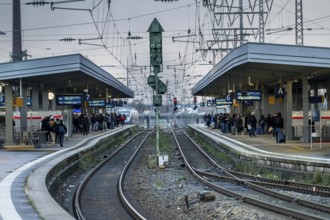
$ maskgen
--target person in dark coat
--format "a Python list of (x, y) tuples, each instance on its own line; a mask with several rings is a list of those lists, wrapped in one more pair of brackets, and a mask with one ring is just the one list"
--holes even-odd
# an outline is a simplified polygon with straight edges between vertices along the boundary
[(262, 114), (259, 120), (260, 133), (261, 135), (265, 134), (265, 130), (266, 120), (265, 116)]
[(64, 136), (67, 132), (67, 128), (63, 122), (62, 118), (59, 122), (59, 124), (57, 124), (56, 129), (57, 138), (61, 148), (62, 146), (63, 148)]
[(81, 120), (82, 127), (82, 131), (84, 136), (86, 135), (87, 136), (89, 132), (89, 120), (86, 114), (84, 114)]
[(284, 127), (284, 121), (282, 117), (280, 112), (278, 112), (278, 113), (274, 120), (274, 125), (275, 135), (276, 143), (279, 143), (279, 135), (282, 131), (283, 133)]
[(255, 116), (253, 112), (252, 112), (248, 118), (248, 121), (247, 122), (250, 128), (249, 131), (249, 136), (252, 137), (252, 136), (256, 137), (256, 135), (255, 134), (257, 121)]
[(51, 141), (49, 129), (49, 122), (50, 118), (47, 116), (43, 118), (41, 122), (41, 131), (44, 131), (45, 133), (45, 140), (46, 142), (50, 142)]
[(271, 125), (272, 127), (272, 119), (270, 114), (267, 114), (266, 121), (266, 132), (267, 134), (271, 132), (269, 132)]

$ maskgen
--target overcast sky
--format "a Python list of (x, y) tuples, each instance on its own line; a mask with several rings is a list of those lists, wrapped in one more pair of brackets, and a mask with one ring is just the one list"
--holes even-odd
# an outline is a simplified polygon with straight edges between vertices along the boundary
[[(150, 65), (149, 54), (149, 34), (147, 30), (153, 19), (157, 18), (164, 30), (163, 37), (163, 43), (164, 71), (160, 74), (164, 81), (168, 80), (170, 97), (180, 93), (185, 93), (190, 96), (190, 88), (200, 79), (199, 75), (205, 75), (213, 65), (201, 65), (214, 61), (218, 62), (221, 58), (218, 54), (215, 60), (212, 53), (203, 54), (195, 52), (201, 39), (193, 36), (187, 37), (189, 29), (192, 36), (201, 29), (206, 39), (211, 39), (212, 15), (199, 1), (189, 0), (180, 0), (172, 3), (148, 0), (112, 0), (108, 12), (107, 1), (95, 0), (88, 0), (72, 3), (53, 5), (56, 7), (92, 10), (92, 14), (87, 10), (71, 10), (59, 9), (51, 10), (50, 5), (40, 6), (34, 6), (24, 4), (33, 1), (21, 0), (21, 14), (23, 39), (22, 44), (23, 50), (27, 50), (30, 59), (76, 53), (80, 53), (98, 65), (103, 66), (106, 70), (126, 84), (128, 82), (121, 79), (126, 78), (127, 70), (123, 67), (134, 63), (138, 67), (130, 67), (129, 86), (135, 93), (140, 95), (148, 91), (145, 77), (150, 74), (148, 66), (145, 71), (144, 67)], [(303, 4), (304, 28), (309, 29), (304, 31), (304, 45), (313, 46), (330, 47), (329, 35), (330, 31), (330, 0), (316, 0), (310, 1), (304, 0)], [(265, 39), (265, 43), (295, 44), (295, 31), (285, 31), (289, 27), (294, 27), (295, 21), (295, 0), (275, 0), (267, 19)], [(0, 30), (7, 35), (0, 35), (0, 62), (9, 62), (12, 48), (12, 0), (0, 0)], [(129, 30), (132, 36), (141, 37), (143, 39), (127, 41)], [(259, 2), (255, 0), (244, 1), (245, 4)], [(72, 42), (62, 41), (68, 38), (73, 38)], [(97, 38), (101, 36), (103, 40), (86, 40)], [(98, 2), (101, 2), (99, 6), (92, 9)], [(238, 5), (238, 0), (233, 0), (234, 4)], [(254, 41), (253, 37), (249, 37), (248, 41)], [(174, 36), (177, 42), (171, 41)], [(193, 77), (181, 78), (188, 75)], [(106, 45), (107, 49), (101, 45)]]

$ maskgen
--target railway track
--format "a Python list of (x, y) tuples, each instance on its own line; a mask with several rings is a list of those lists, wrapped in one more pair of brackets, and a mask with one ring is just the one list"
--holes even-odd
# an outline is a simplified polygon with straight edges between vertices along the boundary
[[(237, 174), (229, 172), (224, 168), (220, 166), (194, 143), (183, 130), (174, 130), (173, 134), (183, 159), (186, 165), (192, 174), (202, 182), (214, 190), (223, 194), (230, 196), (247, 203), (256, 206), (281, 214), (287, 216), (299, 219), (330, 219), (330, 207), (319, 203), (312, 202), (283, 194), (267, 188), (262, 185), (267, 183), (261, 181), (257, 184), (251, 180), (247, 180)], [(296, 189), (289, 189), (294, 191)], [(290, 186), (294, 188), (296, 186)], [(305, 188), (309, 188), (306, 185)]]
[(138, 134), (131, 139), (90, 172), (81, 183), (75, 194), (74, 205), (74, 214), (77, 219), (94, 219), (92, 220), (101, 219), (146, 219), (137, 209), (132, 206), (124, 194), (123, 186), (126, 173), (135, 157), (136, 157), (148, 137), (153, 132), (149, 131), (145, 131)]
[(246, 181), (272, 189), (277, 189), (288, 190), (303, 193), (319, 196), (328, 197), (330, 197), (330, 187), (323, 186), (314, 184), (307, 184), (298, 182), (294, 182), (286, 180), (277, 180), (260, 177), (228, 170), (225, 170), (229, 173)]

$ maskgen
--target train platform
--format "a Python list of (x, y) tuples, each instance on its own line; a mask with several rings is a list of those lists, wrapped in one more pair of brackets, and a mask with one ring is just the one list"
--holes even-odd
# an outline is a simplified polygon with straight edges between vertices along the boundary
[(0, 149), (0, 196), (1, 200), (0, 205), (0, 220), (13, 219), (17, 220), (22, 219), (26, 220), (31, 219), (35, 220), (40, 218), (38, 214), (32, 206), (26, 195), (26, 179), (30, 173), (34, 170), (40, 161), (47, 157), (60, 151), (66, 151), (90, 137), (100, 134), (103, 131), (95, 131), (84, 137), (82, 134), (75, 134), (64, 141), (64, 147), (60, 147), (59, 145), (52, 144), (39, 149), (21, 150), (19, 148), (8, 150), (4, 149)]
[(233, 135), (229, 133), (224, 134), (218, 129), (214, 129), (200, 124), (198, 125), (192, 125), (194, 126), (229, 138), (245, 144), (259, 150), (271, 153), (276, 153), (286, 155), (298, 156), (309, 157), (312, 159), (322, 158), (323, 159), (330, 159), (330, 142), (321, 142), (321, 143), (317, 140), (311, 143), (304, 143), (299, 140), (288, 140), (284, 143), (276, 143), (276, 140), (272, 138), (272, 134), (256, 135), (256, 137), (247, 135), (243, 133), (240, 135), (235, 134)]
[(236, 160), (246, 165), (251, 164), (254, 166), (261, 166), (277, 172), (281, 175), (281, 178), (286, 178), (299, 173), (312, 176), (316, 174), (324, 175), (325, 177), (330, 175), (330, 143), (328, 142), (321, 143), (317, 142), (311, 143), (304, 143), (299, 140), (288, 140), (284, 143), (279, 144), (273, 139), (271, 134), (257, 135), (256, 137), (242, 134), (240, 135), (224, 134), (218, 129), (213, 129), (200, 124), (198, 125), (195, 124), (190, 126), (193, 130), (211, 141), (216, 143), (220, 148)]

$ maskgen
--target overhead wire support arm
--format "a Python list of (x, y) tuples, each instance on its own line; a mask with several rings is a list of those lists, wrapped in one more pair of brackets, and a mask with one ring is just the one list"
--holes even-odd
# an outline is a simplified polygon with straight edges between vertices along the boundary
[(96, 46), (100, 46), (104, 47), (104, 45), (102, 44), (85, 43), (81, 41), (87, 41), (98, 40), (102, 40), (102, 37), (96, 37), (98, 38), (93, 38), (79, 39), (78, 44), (81, 45), (83, 44), (88, 45)]
[(102, 44), (98, 44), (88, 43), (79, 42), (79, 45), (88, 45), (95, 46), (106, 47)]
[(208, 40), (205, 42), (212, 43), (227, 42), (237, 41), (241, 41), (238, 39), (232, 38), (234, 39), (230, 39), (216, 40)]
[(235, 48), (212, 48), (206, 49), (200, 48), (202, 49), (198, 49), (194, 50), (197, 52), (202, 51), (230, 51), (234, 49)]
[(181, 66), (183, 65), (181, 64), (177, 64), (175, 65), (167, 65), (167, 69), (172, 69), (181, 70), (185, 70), (183, 69), (178, 69), (174, 67)]
[(51, 10), (53, 10), (54, 12), (55, 9), (68, 10), (83, 11), (90, 11), (88, 12), (92, 11), (90, 9), (86, 9), (72, 8), (58, 7), (54, 7), (52, 4), (51, 6)]
[(251, 15), (251, 14), (254, 15), (256, 14), (257, 15), (261, 13), (266, 14), (268, 14), (268, 12), (214, 12), (214, 15), (236, 15), (238, 14)]
[(147, 68), (147, 66), (146, 65), (142, 66), (134, 65), (132, 65), (130, 66), (134, 68), (135, 67), (139, 69), (143, 69), (146, 70)]
[(259, 30), (259, 28), (212, 28), (212, 31), (220, 31), (235, 30)]

